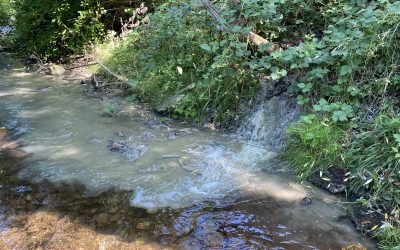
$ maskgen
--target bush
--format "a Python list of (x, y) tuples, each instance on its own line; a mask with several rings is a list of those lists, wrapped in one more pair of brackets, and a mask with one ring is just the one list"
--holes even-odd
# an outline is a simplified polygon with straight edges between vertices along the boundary
[(254, 90), (258, 84), (257, 75), (246, 67), (242, 66), (245, 58), (251, 56), (246, 43), (239, 40), (238, 35), (229, 31), (217, 31), (213, 20), (209, 18), (204, 8), (195, 5), (177, 1), (168, 3), (159, 7), (154, 14), (150, 15), (151, 24), (139, 26), (115, 46), (107, 57), (103, 51), (101, 56), (111, 70), (123, 75), (128, 78), (136, 96), (152, 104), (159, 109), (167, 109), (174, 115), (192, 118), (199, 122), (205, 118), (230, 124), (237, 114), (242, 100), (254, 95)]
[(10, 24), (10, 20), (13, 14), (13, 9), (11, 0), (0, 0), (0, 25), (6, 25)]
[(68, 0), (20, 0), (15, 2), (16, 10), (16, 34), (17, 42), (21, 44), (24, 48), (25, 52), (32, 53), (36, 53), (45, 59), (55, 59), (67, 54), (81, 52), (84, 46), (88, 42), (95, 42), (102, 39), (104, 32), (104, 28), (100, 18), (105, 12), (97, 0), (84, 0), (80, 1)]

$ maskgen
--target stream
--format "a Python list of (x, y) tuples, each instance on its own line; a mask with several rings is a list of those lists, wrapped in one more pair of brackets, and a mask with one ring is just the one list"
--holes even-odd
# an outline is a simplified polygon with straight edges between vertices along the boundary
[[(26, 156), (18, 160), (10, 160), (0, 149), (0, 167), (10, 168), (16, 164), (16, 170), (0, 181), (0, 239), (0, 248), (9, 249), (251, 249), (337, 249), (358, 243), (369, 249), (375, 249), (375, 244), (361, 236), (348, 219), (343, 219), (346, 198), (333, 196), (306, 183), (300, 184), (286, 166), (276, 159), (278, 139), (281, 135), (283, 119), (287, 122), (292, 117), (283, 117), (281, 100), (274, 98), (259, 108), (240, 128), (237, 133), (196, 128), (153, 113), (146, 105), (135, 103), (128, 105), (115, 117), (108, 116), (104, 108), (123, 103), (123, 99), (113, 92), (88, 97), (83, 86), (74, 78), (34, 74), (5, 69), (0, 71), (0, 127), (6, 128), (8, 141), (13, 141)], [(307, 196), (312, 199), (311, 205), (302, 204), (302, 199)]]

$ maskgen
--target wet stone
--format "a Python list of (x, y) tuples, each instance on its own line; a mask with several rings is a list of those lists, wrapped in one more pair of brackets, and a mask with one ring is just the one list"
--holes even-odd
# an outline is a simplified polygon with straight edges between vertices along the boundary
[(344, 192), (346, 190), (346, 186), (342, 184), (335, 184), (331, 183), (327, 188), (329, 192), (334, 193), (332, 194), (336, 194)]
[(18, 186), (15, 191), (18, 193), (22, 193), (31, 192), (32, 190), (32, 188), (28, 186)]
[(132, 147), (127, 150), (127, 155), (130, 160), (133, 161), (137, 160), (146, 150), (148, 148), (144, 145), (140, 145), (138, 146)]
[(307, 196), (302, 199), (300, 204), (303, 206), (307, 206), (311, 204), (312, 202), (311, 198)]
[(145, 131), (143, 135), (144, 138), (147, 139), (151, 139), (157, 136), (154, 135), (154, 134), (148, 131)]
[(128, 150), (128, 146), (125, 143), (112, 140), (109, 145), (110, 151), (123, 153), (127, 151)]
[(170, 230), (166, 227), (165, 226), (160, 229), (162, 230), (160, 230), (162, 235), (170, 235), (171, 234)]
[(118, 207), (114, 206), (116, 207), (113, 207), (109, 209), (109, 213), (113, 214), (117, 212), (118, 212)]
[(347, 179), (346, 178), (346, 171), (343, 169), (339, 168), (335, 166), (332, 166), (325, 171), (321, 177), (319, 173), (316, 173), (309, 178), (309, 181), (316, 185), (317, 186), (330, 192), (334, 194), (338, 194), (344, 192), (347, 188), (349, 184), (343, 180)]
[(46, 92), (51, 90), (51, 86), (44, 86), (46, 87), (41, 87), (36, 89), (36, 92)]

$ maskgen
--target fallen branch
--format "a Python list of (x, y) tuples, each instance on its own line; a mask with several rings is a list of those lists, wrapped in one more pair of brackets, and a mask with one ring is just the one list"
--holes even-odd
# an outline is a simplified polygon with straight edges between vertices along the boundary
[(90, 66), (96, 65), (99, 63), (96, 62), (94, 63), (85, 64), (81, 65), (68, 68), (64, 69), (66, 70), (70, 70), (78, 68)]
[[(203, 4), (207, 9), (212, 17), (219, 23), (222, 24), (220, 28), (225, 29), (229, 28), (224, 24), (224, 19), (218, 12), (211, 2), (208, 0), (201, 0)], [(249, 39), (250, 43), (251, 42), (257, 46), (261, 46), (260, 45), (269, 43), (269, 41), (253, 32), (250, 32), (244, 35)], [(272, 43), (272, 46), (266, 49), (267, 52), (277, 51), (281, 49), (276, 43)]]
[(96, 60), (97, 64), (98, 64), (110, 74), (112, 75), (119, 80), (126, 83), (129, 83), (129, 80), (125, 77), (117, 74), (113, 72), (107, 67), (102, 63), (100, 61)]

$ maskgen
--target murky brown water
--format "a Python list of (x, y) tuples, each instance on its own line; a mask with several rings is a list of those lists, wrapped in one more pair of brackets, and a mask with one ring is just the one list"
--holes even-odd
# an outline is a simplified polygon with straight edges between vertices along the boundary
[[(2, 70), (0, 74), (0, 126), (6, 127), (9, 132), (8, 142), (4, 138), (0, 158), (0, 165), (3, 169), (0, 192), (1, 199), (0, 216), (2, 229), (0, 247), (12, 249), (33, 249), (41, 247), (47, 249), (150, 249), (154, 248), (207, 249), (337, 249), (353, 243), (360, 243), (373, 250), (374, 244), (362, 238), (348, 221), (339, 219), (344, 213), (339, 199), (314, 188), (298, 184), (282, 164), (274, 160), (275, 148), (239, 141), (233, 135), (187, 127), (163, 117), (158, 117), (139, 104), (128, 105), (115, 119), (104, 115), (104, 108), (109, 103), (118, 104), (120, 99), (104, 95), (97, 98), (88, 98), (76, 80)], [(303, 207), (300, 202), (307, 195), (312, 198), (312, 204)], [(266, 119), (278, 119), (281, 114), (278, 110)], [(10, 138), (20, 145), (18, 149), (10, 148)], [(115, 145), (120, 152), (110, 151)]]

